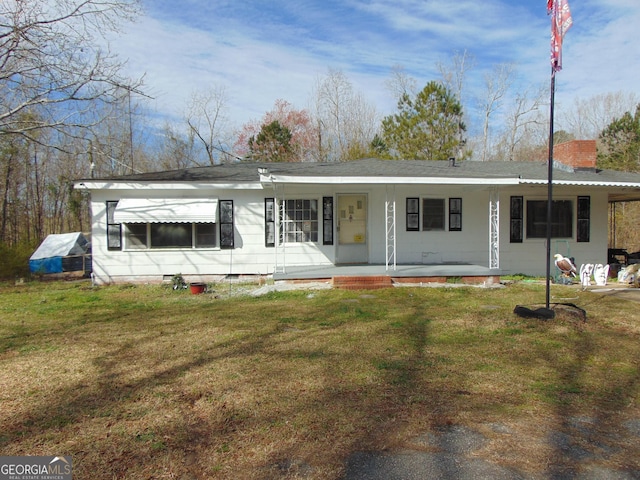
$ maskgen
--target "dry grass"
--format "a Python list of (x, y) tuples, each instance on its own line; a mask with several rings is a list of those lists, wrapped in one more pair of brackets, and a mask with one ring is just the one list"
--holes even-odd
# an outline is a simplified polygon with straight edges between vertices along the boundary
[[(341, 478), (347, 455), (357, 450), (419, 447), (418, 436), (444, 425), (461, 424), (477, 429), (490, 438), (481, 455), (528, 472), (556, 460), (558, 454), (543, 439), (552, 430), (570, 432), (581, 420), (591, 431), (591, 440), (599, 435), (610, 437), (629, 419), (640, 419), (640, 316), (637, 303), (554, 286), (555, 297), (568, 297), (587, 311), (587, 323), (562, 315), (550, 322), (523, 319), (512, 314), (515, 305), (539, 303), (544, 297), (543, 285), (512, 285), (506, 289), (444, 288), (406, 288), (359, 292), (330, 291), (274, 293), (260, 298), (245, 297), (219, 298), (212, 294), (196, 296), (158, 286), (92, 288), (85, 283), (55, 283), (0, 287), (0, 455), (73, 455), (75, 479), (153, 478), (202, 479)], [(640, 468), (640, 443), (619, 435), (615, 452), (606, 458), (611, 464)], [(510, 431), (508, 441), (491, 427), (498, 424)]]

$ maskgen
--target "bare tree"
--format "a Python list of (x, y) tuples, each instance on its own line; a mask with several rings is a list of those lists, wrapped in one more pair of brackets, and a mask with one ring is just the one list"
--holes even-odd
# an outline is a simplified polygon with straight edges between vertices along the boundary
[(484, 75), (484, 91), (482, 95), (479, 99), (479, 102), (483, 117), (483, 132), (482, 153), (481, 160), (485, 161), (487, 157), (487, 151), (489, 143), (490, 131), (490, 123), (491, 117), (497, 110), (501, 108), (503, 99), (509, 90), (513, 82), (513, 64), (507, 63), (495, 66), (492, 72)]
[[(544, 103), (544, 99), (547, 92), (546, 88), (539, 88), (533, 91), (527, 89), (516, 95), (511, 108), (506, 114), (505, 129), (501, 143), (504, 149), (503, 158), (509, 161), (513, 161), (516, 155), (517, 149), (524, 150), (534, 148), (538, 148), (546, 143), (545, 136), (545, 130), (548, 120), (547, 118), (543, 118), (539, 109)], [(523, 145), (527, 139), (529, 140), (528, 145)]]
[[(142, 107), (136, 102), (130, 102), (127, 95), (119, 101), (108, 105), (101, 103), (95, 105), (95, 114), (103, 120), (89, 130), (80, 127), (73, 135), (75, 139), (73, 143), (65, 147), (66, 156), (71, 162), (71, 154), (84, 155), (85, 163), (90, 166), (94, 175), (123, 175), (148, 171), (150, 166), (144, 151), (146, 147), (143, 135), (147, 135), (149, 129), (137, 128), (136, 124), (145, 124), (140, 120), (144, 114)], [(81, 145), (89, 145), (90, 152), (85, 152), (87, 148)]]
[(437, 68), (441, 75), (443, 83), (449, 91), (453, 93), (458, 101), (462, 104), (465, 99), (465, 82), (468, 71), (474, 68), (475, 64), (475, 57), (465, 49), (462, 53), (455, 51), (451, 59), (450, 65), (442, 62), (437, 62)]
[(330, 69), (328, 75), (317, 83), (314, 94), (316, 120), (318, 127), (318, 156), (319, 160), (344, 161), (355, 159), (365, 155), (369, 150), (369, 146), (378, 130), (379, 118), (375, 106), (367, 101), (362, 94), (354, 91), (353, 86), (342, 71)]
[[(83, 200), (81, 193), (70, 188), (73, 180), (81, 177), (86, 171), (86, 165), (82, 165), (82, 160), (86, 157), (77, 153), (73, 154), (45, 147), (40, 144), (51, 141), (43, 137), (46, 132), (41, 130), (39, 142), (30, 142), (20, 135), (1, 135), (0, 162), (2, 169), (0, 176), (3, 186), (0, 213), (0, 243), (7, 245), (27, 244), (32, 245), (40, 241), (49, 233), (59, 233), (87, 226), (88, 206)], [(85, 146), (79, 143), (78, 147), (84, 152)]]
[(394, 65), (391, 70), (391, 77), (385, 81), (385, 85), (392, 95), (395, 100), (398, 101), (405, 95), (412, 97), (416, 95), (418, 91), (417, 80), (407, 74), (403, 66), (399, 65)]
[(22, 179), (24, 178), (25, 160), (27, 157), (27, 145), (23, 138), (8, 136), (0, 136), (0, 166), (1, 164), (0, 178), (2, 182), (2, 207), (0, 211), (0, 242), (12, 245), (17, 243), (20, 233), (17, 226), (18, 211), (26, 211), (25, 205), (18, 205), (17, 199), (21, 196), (22, 186)]
[(319, 152), (322, 160), (340, 160), (346, 149), (347, 142), (344, 124), (349, 101), (353, 92), (351, 84), (342, 71), (330, 69), (326, 77), (318, 82), (315, 93), (316, 107), (316, 116), (318, 124), (319, 140)]
[(597, 139), (600, 134), (614, 119), (622, 117), (626, 112), (633, 111), (640, 100), (637, 94), (631, 92), (627, 93), (619, 92), (599, 94), (586, 99), (575, 99), (573, 107), (565, 110), (561, 117), (563, 128), (572, 133), (579, 139)]
[(115, 56), (99, 47), (97, 35), (104, 32), (117, 30), (120, 22), (132, 20), (139, 12), (138, 0), (58, 0), (54, 2), (27, 0), (8, 0), (0, 2), (0, 88), (3, 93), (0, 97), (0, 134), (17, 134), (37, 143), (49, 138), (57, 140), (56, 148), (63, 148), (58, 137), (41, 137), (35, 132), (52, 129), (65, 137), (72, 136), (81, 128), (89, 128), (99, 122), (92, 109), (96, 102), (109, 103), (140, 87), (142, 81), (132, 81), (122, 76), (123, 63)]
[(227, 116), (227, 107), (228, 101), (226, 89), (220, 86), (215, 86), (206, 91), (193, 93), (191, 99), (186, 117), (186, 121), (190, 131), (204, 148), (208, 163), (213, 165), (226, 159), (230, 135), (227, 131), (229, 127), (229, 120)]
[(195, 141), (195, 135), (191, 130), (184, 134), (178, 131), (173, 125), (166, 123), (162, 133), (162, 139), (159, 143), (159, 150), (157, 156), (159, 166), (163, 169), (167, 170), (188, 168), (197, 165)]
[[(452, 56), (449, 65), (439, 61), (436, 66), (442, 78), (443, 85), (452, 93), (459, 104), (463, 107), (467, 102), (467, 96), (465, 88), (466, 79), (468, 72), (474, 68), (476, 63), (474, 55), (470, 53), (465, 49), (462, 53), (455, 51)], [(466, 145), (466, 139), (463, 139), (463, 129), (459, 129), (458, 134), (458, 143), (457, 154), (460, 160), (471, 156), (472, 152)], [(462, 115), (458, 120), (458, 123), (461, 127), (467, 123), (468, 109), (464, 108), (460, 110)]]

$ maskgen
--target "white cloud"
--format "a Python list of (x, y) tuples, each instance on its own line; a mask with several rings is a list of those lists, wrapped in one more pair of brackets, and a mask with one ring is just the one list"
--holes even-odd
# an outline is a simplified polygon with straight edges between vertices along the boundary
[[(191, 93), (215, 85), (224, 86), (230, 98), (230, 116), (237, 125), (262, 116), (281, 97), (299, 108), (305, 108), (317, 78), (326, 74), (329, 67), (341, 69), (358, 89), (385, 114), (393, 110), (393, 102), (383, 86), (392, 66), (400, 64), (422, 84), (437, 78), (437, 61), (447, 61), (454, 51), (467, 51), (476, 57), (476, 69), (469, 73), (469, 89), (479, 85), (484, 72), (501, 62), (516, 62), (522, 85), (546, 83), (549, 79), (549, 23), (544, 3), (539, 0), (516, 2), (498, 0), (445, 2), (432, 0), (334, 0), (273, 1), (269, 5), (238, 2), (213, 2), (198, 0), (164, 3), (159, 0), (149, 5), (148, 14), (124, 34), (112, 39), (113, 49), (129, 60), (130, 75), (137, 76), (146, 73), (147, 92), (155, 98), (155, 109), (164, 114), (180, 118)], [(640, 72), (640, 44), (635, 42), (637, 26), (640, 22), (640, 7), (635, 0), (573, 0), (574, 23), (565, 40), (564, 69), (558, 76), (559, 95), (566, 104), (576, 95), (584, 96), (620, 90), (638, 92), (637, 79)]]
[(597, 21), (596, 28), (592, 27), (585, 15), (592, 14), (588, 11), (582, 12), (574, 7), (574, 24), (565, 37), (563, 71), (567, 87), (572, 90), (573, 96), (589, 96), (604, 92), (612, 92), (620, 90), (638, 91), (637, 79), (640, 73), (640, 44), (636, 40), (640, 23), (640, 5), (617, 0), (614, 4), (619, 15), (613, 15), (613, 11), (599, 12), (595, 14), (610, 17), (608, 22)]
[(184, 111), (189, 95), (195, 90), (204, 90), (213, 85), (225, 85), (232, 100), (233, 117), (240, 121), (259, 116), (272, 107), (276, 98), (285, 98), (295, 104), (305, 99), (314, 76), (322, 72), (325, 67), (293, 49), (283, 49), (266, 42), (260, 42), (246, 36), (227, 36), (221, 40), (204, 31), (177, 24), (168, 24), (146, 17), (126, 35), (111, 40), (113, 48), (126, 53), (131, 76), (144, 75), (149, 95), (154, 96), (156, 108), (174, 116), (180, 116)]

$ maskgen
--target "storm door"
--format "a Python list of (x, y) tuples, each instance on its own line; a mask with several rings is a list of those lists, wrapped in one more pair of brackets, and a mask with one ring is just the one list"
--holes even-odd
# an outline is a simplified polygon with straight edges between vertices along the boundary
[(355, 194), (353, 195), (338, 195), (337, 202), (337, 228), (338, 232), (337, 263), (345, 264), (354, 263), (368, 263), (367, 220), (367, 196), (362, 194)]

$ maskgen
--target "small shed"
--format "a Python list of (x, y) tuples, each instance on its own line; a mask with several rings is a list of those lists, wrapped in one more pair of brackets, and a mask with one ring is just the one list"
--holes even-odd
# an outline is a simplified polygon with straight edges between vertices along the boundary
[(74, 233), (56, 234), (52, 234), (47, 236), (30, 258), (29, 263), (31, 273), (47, 274), (78, 271), (91, 272), (90, 244), (85, 236), (80, 232), (72, 232)]

